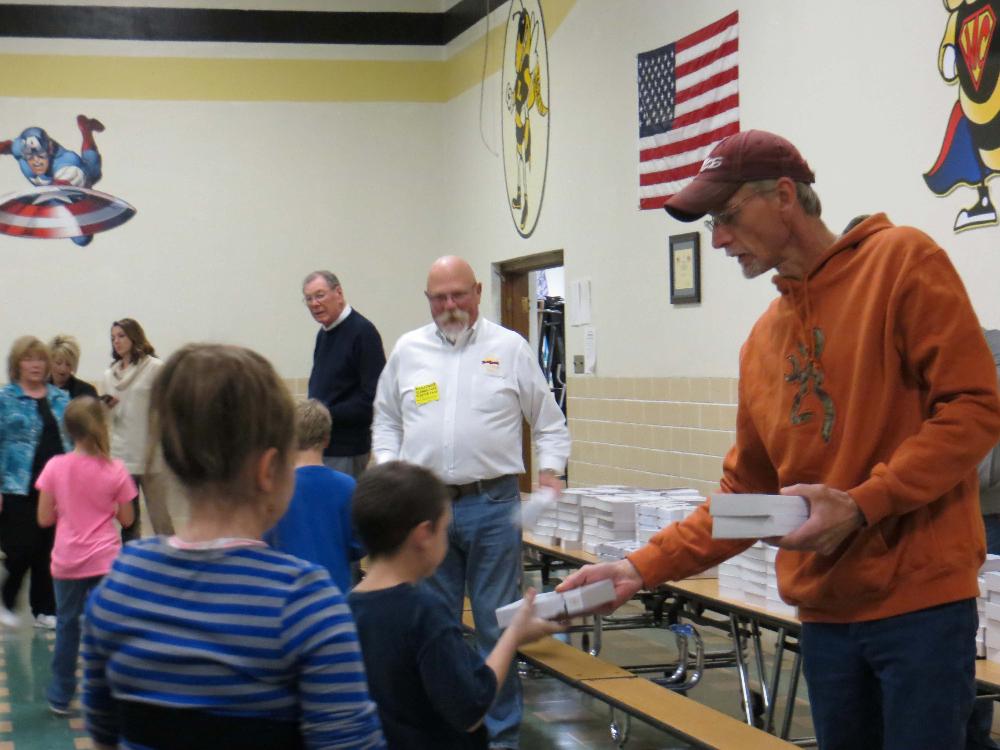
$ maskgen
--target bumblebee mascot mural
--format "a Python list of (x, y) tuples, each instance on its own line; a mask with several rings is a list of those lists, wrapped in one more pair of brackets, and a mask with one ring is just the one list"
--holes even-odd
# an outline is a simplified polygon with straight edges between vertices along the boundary
[[(537, 220), (543, 190), (547, 157), (548, 122), (537, 120), (548, 116), (548, 81), (545, 31), (537, 1), (515, 0), (508, 20), (504, 62), (503, 88), (507, 114), (504, 125), (505, 168), (509, 202), (516, 228), (522, 236), (529, 237)], [(541, 137), (533, 139), (533, 120)]]
[(939, 51), (938, 66), (941, 75), (947, 83), (958, 86), (958, 98), (952, 110), (936, 163), (924, 176), (927, 185), (936, 195), (945, 196), (961, 185), (974, 187), (978, 194), (975, 204), (959, 211), (953, 229), (957, 232), (998, 224), (997, 211), (991, 199), (987, 183), (1000, 169), (1000, 45), (996, 38), (999, 0), (943, 0), (949, 16)]

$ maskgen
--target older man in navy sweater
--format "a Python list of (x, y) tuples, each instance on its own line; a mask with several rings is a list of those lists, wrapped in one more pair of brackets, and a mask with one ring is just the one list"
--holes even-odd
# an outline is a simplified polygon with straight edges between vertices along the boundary
[(313, 366), (308, 385), (308, 396), (322, 402), (330, 411), (333, 422), (330, 443), (324, 454), (324, 464), (331, 468), (357, 478), (367, 465), (371, 449), (371, 426), (373, 415), (373, 402), (379, 377), (386, 361), (380, 333), (371, 322), (347, 304), (342, 287), (336, 275), (328, 271), (315, 271), (307, 276), (302, 284), (304, 301), (313, 317), (323, 327), (317, 333), (314, 351)]

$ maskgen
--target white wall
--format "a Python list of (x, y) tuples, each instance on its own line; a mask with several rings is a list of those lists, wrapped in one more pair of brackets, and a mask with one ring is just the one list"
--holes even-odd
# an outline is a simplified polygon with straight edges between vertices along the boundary
[[(921, 175), (935, 160), (956, 90), (939, 79), (935, 58), (947, 15), (939, 2), (826, 0), (630, 0), (626, 3), (578, 0), (549, 41), (551, 127), (549, 172), (541, 215), (534, 236), (524, 240), (515, 232), (506, 203), (499, 133), (499, 74), (485, 79), (481, 131), (479, 86), (444, 104), (169, 102), (0, 98), (0, 139), (38, 123), (71, 149), (80, 146), (74, 117), (81, 112), (100, 117), (109, 129), (96, 137), (106, 160), (102, 188), (136, 205), (138, 217), (81, 249), (67, 241), (31, 241), (0, 236), (0, 297), (3, 301), (0, 353), (21, 333), (74, 332), (85, 349), (80, 374), (94, 378), (108, 362), (107, 325), (118, 316), (137, 317), (164, 355), (191, 338), (235, 341), (259, 348), (288, 378), (308, 374), (314, 325), (301, 305), (299, 284), (306, 271), (325, 266), (341, 274), (349, 300), (378, 325), (389, 349), (399, 334), (428, 319), (421, 291), (429, 261), (446, 252), (468, 256), (482, 279), (489, 279), (491, 262), (562, 248), (567, 282), (590, 277), (601, 375), (734, 376), (739, 344), (775, 292), (767, 278), (750, 281), (702, 235), (702, 305), (673, 307), (668, 303), (667, 237), (693, 228), (668, 219), (663, 212), (637, 210), (636, 54), (676, 39), (739, 8), (741, 125), (780, 131), (797, 143), (815, 170), (829, 226), (837, 231), (855, 214), (886, 210), (896, 222), (918, 224), (949, 250), (985, 325), (1000, 327), (998, 228), (952, 234), (954, 215), (975, 198), (968, 188), (938, 199), (924, 185)], [(0, 195), (27, 187), (12, 159), (0, 156)], [(580, 331), (570, 329), (568, 356), (582, 352)], [(482, 32), (482, 22), (448, 49), (449, 55)], [(495, 309), (494, 292), (488, 288), (482, 309)]]
[[(670, 234), (702, 228), (670, 220), (662, 211), (637, 211), (636, 54), (674, 40), (739, 8), (741, 127), (775, 130), (794, 140), (814, 168), (828, 226), (838, 232), (853, 215), (885, 210), (895, 222), (919, 225), (950, 251), (985, 326), (1000, 327), (1000, 251), (997, 227), (955, 235), (951, 229), (957, 211), (975, 202), (975, 191), (965, 188), (939, 199), (925, 187), (921, 175), (935, 160), (956, 91), (942, 82), (936, 68), (937, 50), (947, 16), (940, 3), (893, 0), (877, 3), (782, 0), (739, 2), (708, 0), (632, 0), (624, 4), (580, 0), (549, 42), (551, 89), (550, 162), (543, 208), (534, 236), (519, 240), (505, 207), (502, 166), (478, 141), (479, 92), (468, 92), (448, 105), (446, 142), (455, 144), (458, 166), (448, 184), (447, 203), (457, 206), (451, 224), (456, 247), (470, 248), (480, 263), (557, 248), (564, 249), (567, 284), (578, 278), (591, 278), (601, 375), (735, 376), (739, 343), (775, 293), (767, 277), (744, 281), (735, 262), (708, 246), (710, 238), (702, 231), (702, 305), (673, 307), (668, 303), (667, 239)], [(568, 355), (583, 351), (579, 329), (569, 329)], [(487, 102), (500, 102), (498, 75), (487, 80)]]
[[(43, 241), (0, 236), (0, 295), (6, 312), (0, 334), (0, 352), (6, 352), (13, 338), (28, 332), (46, 339), (61, 330), (78, 336), (82, 347), (81, 376), (95, 378), (109, 362), (108, 330), (112, 319), (136, 317), (160, 353), (167, 354), (188, 340), (217, 340), (250, 345), (269, 357), (286, 378), (309, 373), (315, 325), (301, 301), (301, 279), (311, 270), (327, 267), (340, 275), (349, 300), (380, 328), (388, 346), (426, 312), (421, 293), (426, 266), (439, 253), (434, 238), (443, 212), (438, 198), (444, 176), (438, 133), (441, 107), (411, 104), (184, 103), (5, 99), (0, 102), (0, 133), (10, 137), (38, 123), (68, 148), (79, 149), (75, 118), (80, 111), (100, 118), (108, 129), (95, 137), (104, 156), (104, 178), (96, 187), (131, 202), (139, 211), (129, 223), (96, 237), (90, 246), (80, 249), (69, 240)], [(12, 158), (0, 156), (0, 194), (28, 188)]]

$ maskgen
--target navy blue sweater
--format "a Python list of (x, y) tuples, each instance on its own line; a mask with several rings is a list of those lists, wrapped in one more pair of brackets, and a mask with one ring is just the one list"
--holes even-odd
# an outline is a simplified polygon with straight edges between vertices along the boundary
[(347, 318), (330, 331), (319, 329), (315, 342), (313, 368), (309, 379), (308, 396), (324, 403), (330, 410), (333, 422), (330, 445), (324, 453), (330, 456), (353, 456), (368, 453), (371, 448), (371, 426), (373, 415), (373, 402), (379, 377), (386, 361), (380, 334), (372, 323), (353, 309)]

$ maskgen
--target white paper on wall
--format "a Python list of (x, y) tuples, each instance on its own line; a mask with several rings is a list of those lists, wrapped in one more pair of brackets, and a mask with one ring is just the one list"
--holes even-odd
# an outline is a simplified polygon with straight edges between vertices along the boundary
[(570, 326), (576, 326), (587, 325), (591, 323), (591, 291), (590, 280), (577, 280), (570, 285), (567, 304)]
[(591, 325), (587, 325), (584, 329), (584, 374), (594, 374), (596, 363), (596, 328)]

